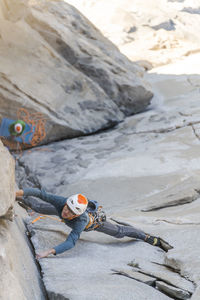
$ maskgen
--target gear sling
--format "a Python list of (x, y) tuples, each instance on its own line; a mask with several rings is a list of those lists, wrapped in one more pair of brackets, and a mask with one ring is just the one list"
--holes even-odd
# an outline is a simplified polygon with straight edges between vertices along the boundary
[(104, 221), (105, 223), (106, 219), (106, 215), (104, 211), (102, 211), (102, 206), (100, 206), (98, 202), (94, 200), (88, 200), (88, 205), (86, 210), (88, 214), (90, 220), (89, 221), (87, 225), (84, 230), (85, 231), (90, 231), (95, 229), (101, 226)]

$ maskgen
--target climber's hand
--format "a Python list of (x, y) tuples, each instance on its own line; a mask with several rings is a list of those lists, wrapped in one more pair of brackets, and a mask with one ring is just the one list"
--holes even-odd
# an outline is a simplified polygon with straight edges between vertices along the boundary
[(23, 197), (24, 193), (25, 192), (21, 189), (19, 190), (17, 190), (16, 193), (16, 198), (21, 197)]
[(51, 250), (47, 250), (39, 253), (37, 254), (36, 255), (36, 259), (38, 260), (42, 258), (44, 258), (50, 255), (51, 254), (55, 254), (55, 249), (49, 249)]

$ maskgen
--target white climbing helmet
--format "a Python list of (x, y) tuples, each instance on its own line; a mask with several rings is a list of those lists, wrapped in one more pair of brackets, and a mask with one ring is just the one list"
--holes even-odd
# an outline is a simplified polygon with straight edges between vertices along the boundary
[(80, 215), (84, 213), (86, 209), (88, 204), (88, 200), (87, 199), (84, 195), (80, 194), (70, 196), (67, 200), (66, 203), (72, 212), (76, 214), (76, 215)]
[(23, 128), (21, 124), (20, 123), (16, 123), (14, 126), (14, 129), (17, 134), (20, 134), (22, 132)]

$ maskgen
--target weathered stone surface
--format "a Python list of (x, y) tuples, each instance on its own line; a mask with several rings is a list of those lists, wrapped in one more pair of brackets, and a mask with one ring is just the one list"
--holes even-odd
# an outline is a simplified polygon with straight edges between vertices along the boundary
[(2, 216), (1, 217), (1, 218), (6, 220), (13, 221), (14, 217), (14, 210), (13, 206), (10, 206), (7, 212), (5, 212), (7, 213)]
[[(84, 267), (88, 258), (91, 262), (91, 273), (93, 277), (93, 282), (95, 286), (95, 278), (102, 279), (105, 271), (102, 264), (106, 261), (106, 271), (111, 269), (124, 270), (127, 263), (134, 259), (145, 273), (156, 276), (171, 285), (175, 282), (177, 287), (194, 293), (194, 285), (198, 286), (200, 281), (199, 250), (199, 178), (200, 172), (198, 127), (200, 122), (199, 113), (199, 101), (198, 76), (192, 76), (192, 64), (194, 71), (198, 75), (198, 54), (183, 61), (185, 67), (185, 75), (178, 76), (178, 70), (184, 70), (184, 65), (167, 66), (158, 69), (147, 76), (156, 92), (150, 110), (127, 119), (113, 129), (93, 135), (64, 141), (39, 148), (30, 152), (25, 151), (18, 161), (18, 178), (21, 186), (32, 186), (45, 188), (47, 191), (66, 196), (78, 192), (82, 192), (92, 199), (98, 200), (105, 208), (107, 215), (124, 222), (128, 223), (156, 236), (160, 236), (170, 243), (174, 248), (166, 254), (158, 248), (139, 242), (133, 244), (129, 253), (127, 240), (113, 240), (112, 244), (109, 237), (84, 233), (74, 249), (63, 254), (59, 258), (73, 266), (71, 275), (79, 272), (81, 277), (86, 278)], [(37, 251), (47, 248), (58, 242), (63, 240), (65, 235), (57, 233), (49, 239), (48, 225), (39, 224), (35, 230), (37, 234), (32, 238)], [(40, 261), (44, 274), (46, 286), (52, 297), (55, 296), (57, 288), (52, 288), (52, 278), (55, 285), (55, 274), (51, 270), (52, 264), (56, 265), (59, 257), (49, 258)], [(152, 207), (152, 205), (159, 209), (145, 212), (141, 209)], [(84, 286), (88, 286), (85, 280), (81, 291), (88, 296)], [(74, 287), (71, 291), (69, 282), (69, 292), (78, 297)], [(118, 259), (118, 263), (110, 256), (111, 250)], [(59, 287), (60, 295), (68, 292)], [(94, 260), (89, 255), (95, 248)], [(106, 288), (104, 293), (111, 297), (110, 291)], [(97, 262), (102, 268), (99, 276)], [(84, 261), (78, 260), (79, 254)], [(123, 280), (134, 281), (127, 277)], [(64, 270), (57, 274), (59, 278)], [(51, 232), (56, 225), (51, 225)], [(156, 73), (163, 74), (157, 78)], [(109, 277), (105, 278), (109, 283)]]
[(17, 206), (13, 209), (15, 197), (15, 165), (13, 157), (9, 153), (7, 149), (5, 149), (0, 140), (0, 179), (1, 183), (0, 192), (0, 299), (3, 300), (7, 299), (9, 300), (13, 299), (22, 300), (30, 299), (32, 300), (41, 299), (41, 300), (45, 299), (45, 292), (42, 283), (39, 278), (39, 274), (32, 255), (30, 244), (27, 243), (26, 228), (24, 225), (23, 219), (26, 215), (24, 211)]
[(146, 284), (152, 286), (155, 284), (156, 280), (156, 278), (152, 277), (142, 273), (139, 273), (139, 272), (128, 269), (129, 270), (113, 270), (114, 274), (117, 274), (129, 277), (130, 278), (131, 278)]
[[(146, 210), (163, 208), (167, 206), (179, 205), (196, 200), (198, 196), (199, 183), (198, 178), (198, 147), (196, 148), (196, 138), (189, 126), (166, 134), (146, 133), (144, 140), (141, 142), (144, 135), (131, 133), (131, 127), (126, 123), (118, 126), (115, 130), (88, 137), (82, 139), (63, 141), (47, 147), (43, 147), (35, 151), (24, 153), (19, 161), (22, 173), (19, 177), (23, 185), (41, 186), (52, 192), (59, 194), (66, 195), (76, 193), (77, 190), (81, 190), (91, 198), (97, 198), (108, 210), (113, 204), (115, 208), (115, 214), (119, 210), (122, 217), (124, 211), (127, 217), (128, 212), (126, 208), (123, 204), (126, 198), (126, 205), (133, 209)], [(193, 176), (182, 172), (182, 167), (185, 163), (194, 172)], [(170, 150), (169, 159), (165, 159), (165, 153), (167, 153), (166, 144)], [(185, 145), (185, 139), (188, 139), (190, 147)], [(177, 152), (182, 153), (181, 157), (177, 160)], [(105, 192), (102, 198), (101, 192), (102, 188)], [(134, 202), (132, 189), (134, 189)], [(196, 161), (193, 154), (196, 153)], [(116, 205), (115, 201), (116, 197), (118, 200)], [(134, 212), (130, 210), (130, 216)], [(24, 174), (24, 165), (26, 166)], [(175, 142), (177, 139), (179, 143)], [(56, 167), (56, 174), (54, 171)]]
[[(130, 300), (147, 299), (150, 294), (153, 299), (164, 300), (170, 298), (149, 286), (137, 281), (124, 276), (120, 276), (113, 273), (112, 269), (123, 269), (129, 259), (140, 256), (149, 263), (149, 255), (153, 259), (163, 263), (164, 259), (163, 252), (141, 241), (132, 241), (128, 239), (119, 240), (97, 232), (83, 232), (75, 248), (58, 256), (52, 256), (39, 261), (44, 275), (43, 280), (50, 299), (58, 299), (63, 298), (68, 299), (93, 300), (95, 294), (95, 299), (101, 300), (106, 299), (125, 299)], [(52, 220), (48, 218), (39, 220), (33, 224), (30, 224), (31, 220), (37, 217), (37, 214), (28, 220), (29, 228), (32, 234), (32, 241), (37, 252), (47, 247), (52, 247), (65, 239), (70, 231), (70, 229), (62, 223)], [(78, 289), (76, 283), (78, 281)]]
[(18, 204), (15, 208), (16, 215), (14, 222), (8, 224), (5, 220), (0, 221), (0, 266), (1, 264), (0, 273), (1, 278), (0, 285), (0, 299), (2, 300), (6, 299), (10, 300), (14, 298), (18, 300), (24, 300), (28, 299), (35, 300), (39, 299), (43, 300), (46, 299), (45, 292), (43, 287), (43, 283), (41, 282), (40, 275), (34, 260), (30, 245), (27, 239), (26, 232), (26, 228), (24, 225), (23, 219), (26, 215), (23, 210), (18, 207)]
[(124, 115), (130, 115), (142, 111), (149, 105), (152, 94), (149, 87), (143, 80), (143, 69), (132, 63), (110, 42), (84, 17), (74, 8), (68, 4), (61, 1), (29, 1), (15, 1), (15, 5), (10, 1), (2, 0), (0, 4), (1, 15), (0, 22), (0, 54), (1, 58), (0, 77), (0, 116), (16, 119), (18, 109), (23, 106), (30, 112), (41, 112), (47, 120), (46, 127), (46, 142), (87, 134), (110, 127), (124, 119)]
[(199, 1), (193, 0), (171, 1), (167, 0), (163, 0), (161, 5), (159, 0), (148, 1), (144, 0), (140, 1), (122, 0), (113, 0), (109, 1), (103, 0), (94, 0), (90, 1), (84, 0), (65, 0), (75, 6), (97, 26), (103, 33), (107, 37), (119, 47), (120, 51), (126, 55), (131, 59), (139, 63), (148, 68), (148, 62), (155, 66), (163, 64), (167, 64), (189, 54), (199, 51), (200, 47), (199, 34), (200, 18)]
[(0, 204), (1, 202), (0, 209), (0, 217), (6, 215), (6, 214), (13, 203), (15, 198), (14, 190), (15, 182), (15, 175), (14, 170), (15, 164), (14, 160), (6, 148), (5, 148), (0, 139), (0, 162), (1, 166), (0, 171), (0, 183), (1, 181), (0, 190)]
[[(199, 198), (200, 184), (199, 180), (199, 176), (195, 176), (197, 177), (191, 177), (186, 179), (170, 188), (169, 188), (165, 191), (159, 193), (159, 194), (152, 196), (148, 197), (147, 201), (147, 207), (142, 208), (142, 206), (139, 208), (143, 211), (148, 211), (160, 209), (167, 207), (181, 205), (192, 202), (198, 199)], [(162, 203), (160, 203), (160, 199), (162, 199)]]
[(156, 281), (156, 287), (162, 292), (166, 293), (168, 296), (173, 297), (177, 299), (186, 299), (190, 298), (191, 294), (186, 291), (185, 291), (181, 289), (176, 288), (171, 285), (169, 285), (161, 281)]
[[(174, 223), (174, 231), (176, 231), (174, 237), (171, 230), (170, 233), (174, 240), (175, 248), (167, 255), (166, 262), (169, 266), (176, 268), (180, 270), (182, 275), (188, 278), (198, 285), (199, 285), (200, 276), (199, 265), (199, 256), (198, 252), (199, 242), (198, 240), (199, 224), (192, 223), (193, 215), (195, 218), (195, 213), (190, 212), (190, 210), (186, 210), (185, 214), (185, 218), (182, 218), (181, 226), (173, 222), (174, 220), (172, 218), (172, 225)], [(191, 222), (186, 222), (188, 218)], [(175, 240), (175, 236), (177, 237)]]
[[(199, 231), (199, 213), (200, 203), (199, 190), (200, 162), (199, 156), (200, 126), (199, 94), (200, 80), (199, 69), (200, 55), (196, 54), (175, 64), (153, 70), (144, 76), (152, 85), (155, 96), (147, 111), (129, 118), (112, 130), (93, 135), (52, 144), (31, 152), (26, 152), (19, 158), (17, 178), (21, 186), (32, 186), (44, 188), (48, 191), (66, 196), (80, 191), (103, 204), (108, 216), (140, 228), (156, 236), (161, 236), (175, 247), (166, 254), (160, 249), (140, 241), (115, 239), (96, 232), (83, 233), (75, 248), (61, 255), (40, 260), (44, 282), (49, 299), (95, 299), (132, 300), (155, 299), (162, 300), (180, 295), (184, 297), (193, 293), (192, 299), (199, 300), (200, 275), (199, 250), (200, 246)], [(70, 15), (66, 15), (64, 6), (57, 1), (45, 2), (43, 8), (34, 6), (28, 10), (26, 1), (10, 1), (0, 1), (0, 46), (1, 64), (0, 111), (4, 111), (4, 116), (13, 116), (22, 103), (29, 109), (42, 112), (52, 120), (47, 123), (52, 140), (62, 137), (83, 134), (113, 125), (123, 119), (125, 114), (130, 114), (134, 106), (128, 104), (129, 96), (133, 97), (133, 90), (128, 88), (124, 82), (141, 75), (143, 71), (123, 58), (117, 50), (94, 29), (86, 30), (91, 26), (74, 9), (69, 7)], [(16, 208), (16, 216), (13, 223), (1, 218), (0, 227), (0, 283), (1, 299), (28, 299), (35, 300), (47, 298), (43, 291), (34, 263), (30, 256), (30, 251), (26, 244), (25, 230), (21, 217), (22, 211)], [(156, 64), (165, 63), (170, 48), (176, 49), (167, 59), (173, 60), (185, 42), (191, 41), (189, 51), (197, 50), (196, 46), (199, 42), (195, 32), (190, 35), (190, 29), (199, 23), (197, 1), (163, 1), (167, 6), (158, 15), (157, 10), (161, 5), (154, 1), (154, 7), (143, 29), (156, 34), (157, 41), (144, 38), (132, 19), (125, 32), (135, 38), (138, 34), (151, 48), (149, 52), (154, 56), (144, 57)], [(69, 232), (65, 224), (46, 218), (29, 226), (36, 252), (49, 248), (63, 241)], [(113, 270), (125, 270), (125, 275), (128, 262), (133, 262), (134, 269), (146, 274), (150, 274), (163, 281), (162, 285), (176, 286), (186, 293), (168, 297), (152, 287), (127, 277), (112, 274)], [(178, 46), (174, 48), (181, 18), (170, 15), (168, 8), (174, 8), (173, 14), (177, 12), (178, 5), (188, 31)], [(11, 205), (14, 197), (10, 195), (8, 209), (4, 209), (4, 217), (12, 217)], [(71, 92), (67, 99), (70, 103), (69, 107), (61, 104), (66, 88)], [(121, 11), (117, 15), (128, 21), (128, 13)], [(143, 1), (136, 2), (141, 8), (138, 13), (144, 11)], [(194, 17), (192, 25), (188, 25), (188, 14)], [(64, 30), (59, 24), (70, 24)], [(124, 90), (118, 87), (120, 79)], [(145, 2), (147, 9), (152, 1)], [(71, 115), (75, 116), (76, 122), (70, 119)], [(42, 107), (36, 102), (41, 98)], [(0, 195), (3, 201), (8, 197)], [(79, 283), (78, 290), (74, 277)], [(134, 13), (131, 17), (141, 17)], [(123, 97), (126, 106), (120, 101)], [(8, 109), (11, 102), (13, 110)], [(176, 39), (170, 38), (175, 33)], [(122, 94), (127, 89), (128, 95)], [(45, 62), (40, 59), (45, 56)], [(105, 4), (112, 5), (112, 1)], [(28, 3), (38, 2), (34, 0)], [(63, 112), (66, 107), (67, 113)]]
[(200, 288), (199, 285), (197, 289), (196, 289), (194, 294), (192, 295), (191, 300), (198, 300), (200, 296)]
[[(176, 287), (183, 290), (188, 291), (191, 295), (194, 291), (194, 286), (192, 282), (182, 277), (178, 273), (171, 270), (165, 266), (164, 266), (160, 264), (148, 264), (146, 265), (144, 260), (144, 263), (140, 262), (140, 267), (138, 270), (138, 271), (147, 275), (158, 279), (159, 280), (163, 281), (168, 284)], [(132, 264), (130, 261), (129, 265), (131, 266)]]

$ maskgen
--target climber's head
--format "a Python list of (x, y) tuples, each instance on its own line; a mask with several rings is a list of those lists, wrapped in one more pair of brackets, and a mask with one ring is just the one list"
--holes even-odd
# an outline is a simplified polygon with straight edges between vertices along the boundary
[(87, 207), (88, 203), (88, 201), (86, 197), (81, 194), (75, 194), (77, 195), (73, 195), (68, 198), (64, 207), (63, 208), (62, 213), (62, 217), (68, 219), (70, 219), (80, 215), (84, 213)]

